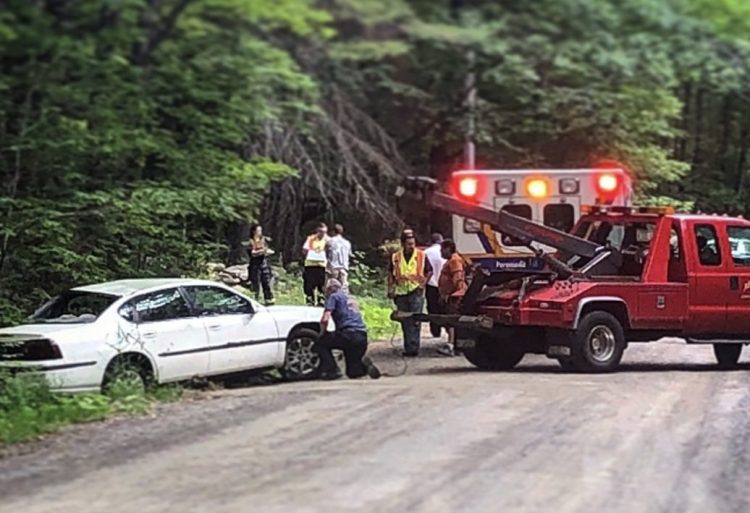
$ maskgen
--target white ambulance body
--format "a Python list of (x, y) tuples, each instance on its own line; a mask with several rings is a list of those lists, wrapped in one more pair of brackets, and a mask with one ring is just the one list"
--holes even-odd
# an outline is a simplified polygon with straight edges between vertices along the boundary
[[(630, 206), (632, 196), (632, 182), (627, 172), (623, 168), (608, 167), (592, 169), (541, 170), (493, 170), (459, 171), (453, 174), (453, 192), (457, 197), (508, 212), (568, 232), (580, 217), (582, 205), (607, 205)], [(532, 254), (529, 249), (475, 221), (453, 215), (453, 236), (459, 253), (472, 261), (486, 260), (492, 269), (525, 269), (536, 264), (528, 258)]]

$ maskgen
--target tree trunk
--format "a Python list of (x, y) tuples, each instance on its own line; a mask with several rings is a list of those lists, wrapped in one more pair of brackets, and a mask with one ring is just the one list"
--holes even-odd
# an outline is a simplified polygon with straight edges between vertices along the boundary
[(748, 152), (750, 149), (750, 128), (747, 124), (743, 124), (740, 134), (740, 140), (739, 155), (735, 172), (735, 189), (738, 195), (742, 194), (744, 187)]

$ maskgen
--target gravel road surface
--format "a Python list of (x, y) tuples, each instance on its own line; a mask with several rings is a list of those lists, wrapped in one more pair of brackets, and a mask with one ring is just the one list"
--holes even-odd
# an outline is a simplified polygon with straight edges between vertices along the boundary
[[(405, 376), (367, 380), (284, 384), (201, 394), (200, 399), (161, 406), (153, 417), (116, 419), (109, 422), (78, 427), (0, 456), (0, 511), (17, 513), (314, 512), (605, 512), (746, 513), (750, 511), (750, 364), (731, 372), (716, 371), (710, 347), (663, 343), (630, 346), (621, 372), (609, 375), (565, 375), (550, 359), (528, 356), (515, 372), (479, 373), (461, 358), (437, 357), (434, 344), (427, 347), (423, 358), (409, 361)], [(386, 343), (372, 346), (375, 358), (387, 373), (398, 373), (404, 364)]]

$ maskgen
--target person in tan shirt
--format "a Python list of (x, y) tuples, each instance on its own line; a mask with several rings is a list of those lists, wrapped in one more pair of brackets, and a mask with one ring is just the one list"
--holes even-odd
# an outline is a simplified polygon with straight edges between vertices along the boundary
[[(442, 305), (443, 303), (442, 311), (447, 314), (456, 313), (461, 298), (466, 290), (464, 259), (457, 252), (455, 242), (447, 239), (441, 243), (441, 255), (446, 261), (442, 268), (438, 281), (438, 288)], [(446, 356), (455, 356), (455, 351), (452, 345), (449, 343), (444, 346), (439, 348), (438, 352)]]
[(454, 301), (465, 292), (466, 288), (465, 277), (464, 260), (456, 251), (456, 244), (451, 240), (444, 240), (441, 244), (441, 253), (446, 262), (443, 266), (438, 282), (438, 287), (441, 299), (450, 309), (450, 303)]

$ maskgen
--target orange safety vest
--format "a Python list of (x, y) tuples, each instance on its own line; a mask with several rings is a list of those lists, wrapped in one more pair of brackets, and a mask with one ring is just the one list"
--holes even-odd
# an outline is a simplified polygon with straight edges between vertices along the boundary
[(396, 285), (396, 295), (405, 295), (411, 293), (422, 285), (425, 274), (425, 263), (426, 257), (425, 252), (419, 249), (415, 249), (411, 259), (407, 263), (404, 253), (402, 249), (392, 255), (393, 271), (393, 275)]

